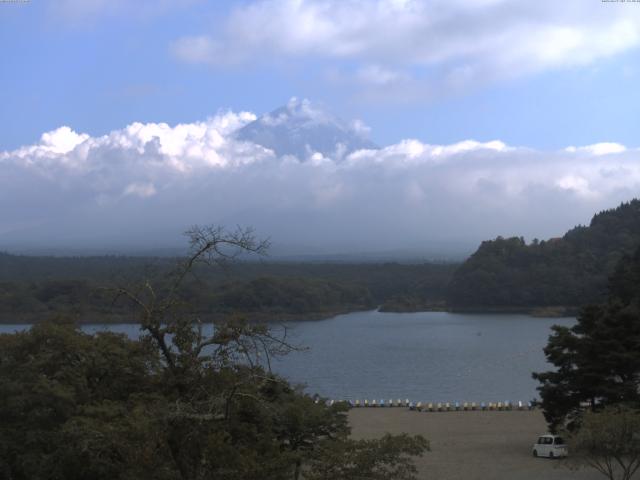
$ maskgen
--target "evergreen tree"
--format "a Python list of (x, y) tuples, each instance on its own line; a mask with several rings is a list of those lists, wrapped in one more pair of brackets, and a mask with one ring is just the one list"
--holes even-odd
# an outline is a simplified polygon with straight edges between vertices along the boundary
[(623, 403), (640, 406), (639, 384), (640, 380), (640, 248), (633, 255), (623, 257), (610, 280), (610, 292), (608, 301), (603, 304), (584, 307), (576, 324), (571, 328), (555, 326), (544, 351), (549, 362), (556, 366), (557, 370), (533, 374), (534, 378), (541, 382), (539, 389), (545, 416), (553, 430), (567, 420), (570, 424), (579, 418), (583, 404), (588, 403), (594, 411), (606, 405)]

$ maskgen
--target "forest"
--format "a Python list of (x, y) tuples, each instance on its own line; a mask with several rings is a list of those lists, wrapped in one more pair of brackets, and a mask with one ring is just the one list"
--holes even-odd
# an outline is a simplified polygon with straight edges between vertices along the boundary
[(568, 231), (563, 237), (540, 241), (536, 239), (527, 244), (522, 237), (502, 238), (483, 242), (475, 253), (456, 270), (447, 289), (447, 303), (454, 311), (504, 309), (524, 310), (545, 307), (549, 309), (558, 308), (560, 312), (573, 313), (586, 304), (599, 302), (605, 299), (608, 291), (607, 282), (618, 262), (623, 256), (632, 254), (640, 243), (640, 201), (635, 199), (614, 209), (604, 211), (595, 215), (588, 226), (578, 226)]
[[(318, 318), (345, 312), (381, 307), (386, 310), (425, 309), (432, 305), (441, 305), (445, 296), (445, 288), (455, 269), (455, 264), (424, 263), (420, 264), (378, 263), (313, 263), (256, 261), (238, 260), (214, 269), (195, 268), (195, 274), (181, 285), (183, 298), (203, 318), (220, 318), (231, 312), (256, 320), (278, 320)], [(179, 259), (167, 257), (135, 257), (113, 256), (91, 257), (37, 257), (0, 254), (0, 321), (7, 323), (25, 322), (30, 323), (63, 314), (83, 323), (100, 322), (136, 322), (114, 294), (114, 289), (139, 282), (146, 278), (161, 278), (179, 263)]]

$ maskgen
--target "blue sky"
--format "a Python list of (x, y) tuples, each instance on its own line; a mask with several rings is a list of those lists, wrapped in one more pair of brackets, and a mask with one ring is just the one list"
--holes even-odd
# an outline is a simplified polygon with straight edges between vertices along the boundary
[[(43, 132), (65, 125), (97, 136), (135, 121), (179, 123), (203, 119), (221, 109), (247, 110), (262, 114), (283, 104), (293, 95), (319, 101), (344, 118), (359, 118), (372, 127), (372, 137), (383, 146), (409, 137), (433, 143), (449, 143), (469, 138), (485, 141), (494, 139), (537, 148), (550, 148), (613, 141), (636, 147), (640, 124), (636, 119), (640, 102), (639, 77), (640, 53), (635, 43), (611, 53), (607, 52), (579, 64), (561, 61), (535, 70), (473, 81), (459, 90), (441, 90), (434, 96), (417, 94), (399, 99), (396, 91), (387, 95), (384, 88), (362, 94), (368, 88), (346, 77), (366, 65), (379, 63), (379, 58), (367, 50), (351, 55), (335, 55), (312, 48), (293, 54), (276, 50), (265, 53), (266, 60), (250, 56), (245, 60), (230, 65), (183, 61), (171, 52), (171, 46), (184, 37), (216, 34), (227, 28), (232, 12), (261, 2), (190, 1), (160, 2), (157, 8), (144, 1), (138, 10), (125, 2), (96, 0), (0, 4), (0, 40), (4, 46), (0, 82), (0, 148), (9, 149), (36, 141)], [(591, 19), (623, 14), (627, 18), (640, 12), (640, 6), (632, 4), (616, 5), (587, 0), (573, 3), (574, 15), (589, 33)], [(415, 76), (411, 87), (419, 90), (420, 78), (428, 85), (430, 74), (456, 59), (422, 63), (411, 58), (381, 62)], [(553, 24), (557, 2), (548, 2), (546, 23)], [(477, 2), (471, 1), (456, 7), (459, 12), (469, 12)], [(490, 49), (477, 55), (491, 55)], [(496, 13), (495, 24), (501, 25)]]
[[(594, 212), (633, 198), (640, 189), (640, 88), (640, 3), (585, 0), (289, 0), (208, 1), (204, 0), (34, 0), (22, 3), (0, 3), (0, 248), (24, 247), (29, 241), (64, 246), (148, 244), (150, 233), (157, 247), (180, 244), (179, 233), (194, 223), (251, 224), (278, 243), (296, 246), (296, 251), (417, 250), (464, 243), (470, 245), (496, 236), (555, 237), (578, 223), (587, 223)], [(317, 127), (327, 109), (347, 121), (362, 120), (381, 149), (340, 152), (339, 145), (298, 159), (237, 138), (240, 127), (285, 104), (290, 120)]]

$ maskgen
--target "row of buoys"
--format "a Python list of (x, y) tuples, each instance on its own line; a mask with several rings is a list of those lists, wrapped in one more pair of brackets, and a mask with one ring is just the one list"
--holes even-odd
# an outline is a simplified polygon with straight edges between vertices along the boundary
[(349, 401), (350, 406), (357, 408), (358, 407), (411, 407), (412, 403), (409, 399), (403, 400), (399, 399), (395, 400), (390, 399), (386, 403), (384, 399), (378, 400), (373, 399), (370, 403), (368, 400), (363, 400), (362, 404), (360, 401), (361, 400)]
[[(516, 402), (507, 401), (503, 402), (482, 402), (478, 403), (474, 402), (455, 402), (451, 403), (447, 402), (420, 402), (414, 403), (408, 399), (402, 400), (401, 399), (384, 401), (384, 399), (378, 400), (374, 399), (370, 401), (366, 399), (361, 402), (360, 400), (350, 400), (346, 401), (351, 408), (407, 407), (411, 410), (431, 412), (458, 411), (497, 411), (520, 410), (531, 410), (536, 406), (531, 402), (524, 402), (520, 401)], [(326, 402), (330, 407), (336, 403), (344, 403), (344, 400), (330, 400)]]
[(498, 411), (521, 410), (531, 410), (535, 407), (532, 402), (523, 403), (522, 401), (514, 402), (506, 401), (504, 402), (480, 402), (479, 404), (475, 402), (433, 403), (427, 403), (419, 402), (414, 405), (410, 405), (408, 409), (412, 410), (433, 412), (444, 411)]

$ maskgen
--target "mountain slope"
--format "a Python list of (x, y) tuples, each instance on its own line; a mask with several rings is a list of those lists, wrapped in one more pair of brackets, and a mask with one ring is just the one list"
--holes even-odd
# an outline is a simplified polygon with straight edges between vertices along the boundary
[(366, 128), (357, 122), (348, 124), (305, 100), (292, 99), (288, 104), (269, 113), (246, 125), (236, 133), (236, 139), (244, 141), (249, 141), (273, 150), (278, 156), (289, 155), (297, 156), (300, 160), (306, 160), (316, 152), (321, 153), (324, 157), (340, 158), (347, 154), (360, 149), (376, 149), (376, 145), (366, 137)]
[(526, 244), (522, 238), (500, 238), (483, 242), (475, 253), (456, 271), (448, 288), (448, 303), (453, 309), (520, 308), (560, 306), (575, 307), (598, 302), (605, 298), (607, 291), (607, 281), (621, 257), (632, 253), (640, 244), (640, 200), (635, 199), (614, 209), (601, 212), (594, 216), (589, 226), (579, 226), (569, 231), (561, 238)]

